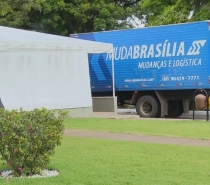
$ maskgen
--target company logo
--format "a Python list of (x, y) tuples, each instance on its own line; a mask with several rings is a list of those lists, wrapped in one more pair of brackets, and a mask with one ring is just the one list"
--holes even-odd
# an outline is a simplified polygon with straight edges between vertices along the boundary
[(206, 41), (207, 40), (200, 40), (198, 41), (194, 41), (192, 44), (192, 45), (189, 50), (187, 54), (188, 55), (199, 55), (200, 53), (200, 49), (205, 45)]
[[(161, 58), (170, 57), (174, 57), (190, 55), (199, 55), (200, 53), (201, 48), (205, 46), (206, 40), (199, 40), (193, 41), (191, 46), (188, 49), (185, 42), (168, 42), (170, 41), (166, 39), (164, 43), (153, 44), (147, 45), (135, 45), (127, 47), (127, 46), (114, 47), (114, 59), (117, 60), (138, 59)], [(107, 54), (106, 60), (111, 60), (112, 58), (112, 54)]]

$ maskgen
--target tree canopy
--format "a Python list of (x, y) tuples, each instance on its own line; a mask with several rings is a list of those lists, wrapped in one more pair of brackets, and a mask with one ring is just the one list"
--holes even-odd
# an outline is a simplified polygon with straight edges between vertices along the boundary
[(146, 22), (148, 26), (160, 25), (169, 24), (184, 23), (182, 22), (197, 21), (206, 20), (210, 19), (210, 12), (208, 11), (210, 7), (210, 1), (208, 0), (141, 0), (136, 8), (139, 10), (140, 14), (136, 16), (140, 17), (138, 18), (146, 17)]
[(8, 26), (33, 30), (56, 34), (64, 35), (68, 35), (70, 33), (81, 32), (85, 32), (105, 30), (118, 29), (124, 28), (132, 26), (126, 21), (128, 17), (133, 14), (131, 6), (138, 1), (129, 1), (126, 3), (122, 1), (104, 0), (1, 0), (0, 5), (0, 25)]
[(123, 0), (48, 0), (1, 0), (0, 5), (0, 25), (44, 32), (61, 35), (68, 35), (71, 33), (76, 33), (108, 30), (129, 28), (133, 26), (128, 20), (129, 17), (135, 16), (141, 20), (143, 19), (147, 26), (181, 23), (191, 21), (210, 20), (210, 0)]

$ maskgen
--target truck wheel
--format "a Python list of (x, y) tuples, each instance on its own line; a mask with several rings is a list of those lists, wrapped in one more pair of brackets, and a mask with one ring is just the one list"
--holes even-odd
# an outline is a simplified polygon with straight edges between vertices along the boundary
[(183, 105), (181, 100), (178, 100), (174, 101), (168, 101), (168, 115), (165, 115), (166, 118), (173, 118), (178, 117), (182, 115), (184, 111), (183, 109)]
[(160, 105), (159, 101), (155, 98), (152, 96), (146, 95), (139, 98), (139, 100), (137, 102), (136, 107), (136, 111), (139, 116), (140, 114), (140, 117), (149, 118), (156, 118), (160, 117), (161, 113), (160, 112)]

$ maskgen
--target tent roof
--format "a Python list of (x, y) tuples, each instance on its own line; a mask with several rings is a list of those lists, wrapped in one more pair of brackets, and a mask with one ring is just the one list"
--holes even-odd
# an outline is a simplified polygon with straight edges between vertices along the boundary
[(33, 50), (67, 50), (73, 52), (99, 53), (109, 53), (113, 52), (113, 44), (107, 43), (98, 42), (72, 38), (70, 37), (66, 37), (48, 34), (31, 31), (29, 31), (18, 29), (11, 28), (0, 26), (0, 52), (3, 51), (12, 51)]

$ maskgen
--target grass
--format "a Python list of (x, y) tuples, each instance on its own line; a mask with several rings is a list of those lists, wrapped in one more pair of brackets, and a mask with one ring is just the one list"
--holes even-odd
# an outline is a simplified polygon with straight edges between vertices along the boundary
[(135, 120), (126, 120), (112, 119), (94, 118), (82, 119), (78, 119), (74, 118), (76, 119), (70, 119), (66, 120), (65, 124), (66, 128), (73, 129), (85, 130), (104, 131), (111, 132), (130, 133), (147, 134), (151, 135), (174, 136), (180, 137), (193, 138), (210, 139), (210, 122), (201, 121), (181, 120), (180, 121), (174, 120), (145, 120), (141, 119)]
[[(136, 142), (115, 141), (96, 139), (86, 139), (65, 137), (61, 146), (57, 147), (56, 154), (53, 159), (50, 167), (58, 169), (61, 173), (58, 177), (30, 179), (11, 179), (7, 181), (4, 179), (0, 179), (0, 185), (29, 185), (81, 185), (181, 185), (200, 185), (209, 184), (210, 180), (210, 174), (209, 170), (210, 162), (209, 158), (210, 148), (178, 146), (172, 145), (149, 144)], [(6, 167), (0, 166), (0, 170)]]

